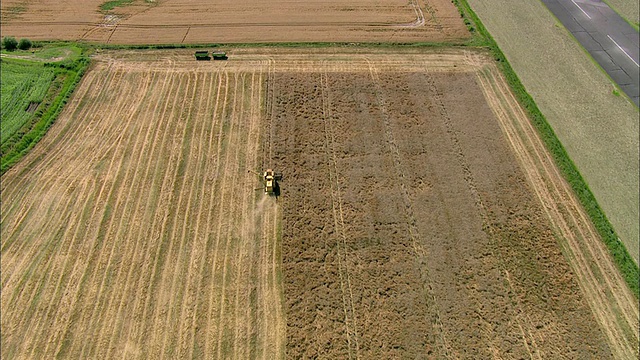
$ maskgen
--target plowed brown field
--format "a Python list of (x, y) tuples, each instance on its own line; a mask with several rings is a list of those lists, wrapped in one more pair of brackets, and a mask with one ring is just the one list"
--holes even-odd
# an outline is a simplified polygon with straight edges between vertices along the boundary
[[(2, 254), (2, 350), (3, 358), (253, 358), (476, 358), (633, 358), (638, 352), (638, 308), (593, 229), (494, 66), (485, 55), (458, 50), (388, 52), (364, 50), (237, 50), (227, 62), (195, 62), (190, 51), (106, 52), (99, 55), (63, 115), (37, 147), (2, 178), (1, 250)], [(276, 200), (253, 190), (261, 185), (253, 172), (267, 166), (283, 172), (282, 195)]]
[(127, 44), (162, 44), (240, 42), (304, 42), (313, 41), (336, 42), (384, 42), (447, 41), (467, 39), (470, 35), (454, 6), (449, 0), (387, 0), (376, 2), (357, 0), (346, 3), (339, 1), (277, 1), (241, 2), (230, 0), (179, 0), (175, 1), (157, 0), (152, 1), (135, 0), (132, 5), (117, 8), (108, 12), (100, 12), (99, 7), (105, 0), (85, 0), (81, 6), (75, 1), (43, 0), (26, 2), (22, 0), (3, 0), (2, 5), (2, 18), (1, 29), (3, 34), (40, 40), (48, 39), (79, 40), (104, 43)]

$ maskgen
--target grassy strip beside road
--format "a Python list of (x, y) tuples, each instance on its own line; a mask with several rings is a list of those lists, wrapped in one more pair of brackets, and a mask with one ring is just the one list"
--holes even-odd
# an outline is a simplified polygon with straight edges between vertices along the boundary
[(2, 141), (0, 145), (0, 174), (4, 174), (9, 168), (19, 160), (44, 136), (63, 108), (81, 78), (90, 60), (84, 56), (80, 55), (65, 58), (55, 62), (47, 62), (9, 58), (2, 58), (2, 115), (0, 125), (2, 129)]
[(604, 0), (609, 6), (628, 22), (637, 30), (638, 30), (640, 23), (640, 2), (637, 0)]
[(481, 34), (492, 53), (517, 98), (528, 113), (559, 168), (586, 210), (609, 250), (615, 262), (633, 293), (638, 297), (639, 293), (639, 269), (624, 245), (620, 242), (616, 233), (611, 224), (598, 204), (593, 194), (570, 158), (564, 147), (530, 95), (529, 95), (504, 55), (494, 40), (475, 13), (470, 7), (466, 0), (453, 0), (454, 4), (460, 9), (461, 13), (475, 25), (475, 30)]

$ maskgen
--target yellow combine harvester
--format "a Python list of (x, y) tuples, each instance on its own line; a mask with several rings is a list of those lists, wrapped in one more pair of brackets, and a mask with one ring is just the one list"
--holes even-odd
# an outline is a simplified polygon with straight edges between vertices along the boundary
[(279, 196), (279, 187), (277, 181), (282, 179), (282, 174), (276, 173), (271, 169), (267, 169), (263, 174), (264, 188), (265, 193), (269, 195), (274, 195)]

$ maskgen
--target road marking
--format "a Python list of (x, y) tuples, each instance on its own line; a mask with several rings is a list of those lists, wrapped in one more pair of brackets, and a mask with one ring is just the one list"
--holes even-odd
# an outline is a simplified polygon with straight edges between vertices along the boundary
[(636, 66), (640, 67), (640, 66), (624, 49), (609, 35), (606, 36), (624, 53)]
[(583, 9), (577, 4), (575, 0), (571, 0), (574, 4), (577, 7), (590, 19), (591, 19), (590, 15)]

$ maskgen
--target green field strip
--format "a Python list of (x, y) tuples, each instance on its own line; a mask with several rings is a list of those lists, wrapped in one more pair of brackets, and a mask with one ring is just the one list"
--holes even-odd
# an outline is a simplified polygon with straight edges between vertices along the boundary
[[(8, 169), (25, 155), (46, 133), (66, 104), (89, 64), (88, 57), (80, 56), (73, 60), (68, 59), (57, 62), (42, 62), (2, 58), (2, 141), (0, 147), (0, 174), (4, 174)], [(27, 110), (32, 102), (39, 104), (33, 114)], [(6, 74), (4, 69), (9, 65)]]
[(0, 112), (2, 117), (0, 121), (2, 128), (0, 136), (0, 144), (4, 145), (8, 139), (14, 136), (23, 126), (27, 125), (34, 112), (28, 110), (31, 103), (38, 104), (42, 102), (47, 92), (54, 77), (54, 71), (50, 68), (45, 68), (43, 64), (33, 64), (2, 59), (1, 74), (2, 91)]

